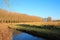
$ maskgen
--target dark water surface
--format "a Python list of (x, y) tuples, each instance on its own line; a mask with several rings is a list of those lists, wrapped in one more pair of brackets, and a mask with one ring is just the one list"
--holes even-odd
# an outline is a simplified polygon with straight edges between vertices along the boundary
[(26, 33), (21, 33), (13, 36), (13, 40), (46, 40), (43, 38), (41, 38), (34, 36), (31, 35)]

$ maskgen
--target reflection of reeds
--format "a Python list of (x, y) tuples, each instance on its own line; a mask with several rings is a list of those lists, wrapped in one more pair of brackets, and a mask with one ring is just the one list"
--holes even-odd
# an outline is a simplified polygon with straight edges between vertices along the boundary
[(45, 38), (51, 38), (51, 40), (54, 39), (55, 40), (60, 39), (60, 35), (59, 37), (60, 33), (60, 25), (59, 27), (51, 25), (47, 25), (47, 26), (45, 25), (41, 26), (31, 25), (27, 25), (23, 24), (24, 25), (18, 25), (14, 26), (17, 27), (15, 28), (22, 31), (27, 32), (29, 33), (40, 37), (41, 36)]

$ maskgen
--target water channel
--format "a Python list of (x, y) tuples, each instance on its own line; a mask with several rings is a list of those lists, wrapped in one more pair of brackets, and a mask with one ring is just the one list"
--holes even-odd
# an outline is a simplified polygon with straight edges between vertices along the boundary
[(24, 32), (17, 34), (13, 36), (13, 40), (46, 40), (43, 38), (37, 37), (27, 33), (22, 33)]

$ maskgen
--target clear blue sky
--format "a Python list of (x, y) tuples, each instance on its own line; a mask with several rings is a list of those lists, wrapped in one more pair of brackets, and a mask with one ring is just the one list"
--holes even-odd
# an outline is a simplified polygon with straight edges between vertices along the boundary
[[(46, 18), (46, 17), (50, 16), (54, 19), (60, 19), (60, 0), (12, 0), (7, 3), (10, 5), (12, 11), (20, 12), (21, 13), (31, 15), (38, 16)], [(0, 8), (2, 8), (8, 10), (8, 6), (7, 8), (6, 5), (2, 2), (4, 1), (0, 0)]]

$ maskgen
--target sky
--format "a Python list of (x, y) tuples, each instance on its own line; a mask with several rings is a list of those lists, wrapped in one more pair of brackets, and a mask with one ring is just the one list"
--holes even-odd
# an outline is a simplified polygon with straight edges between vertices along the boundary
[[(29, 15), (42, 17), (44, 18), (51, 17), (54, 19), (60, 19), (60, 0), (7, 0), (7, 1), (8, 4), (5, 4), (4, 4), (3, 0), (0, 0), (0, 8), (4, 8), (3, 9), (15, 12), (18, 12), (24, 14), (28, 14)], [(9, 4), (9, 6), (11, 7), (6, 6), (8, 5)]]

